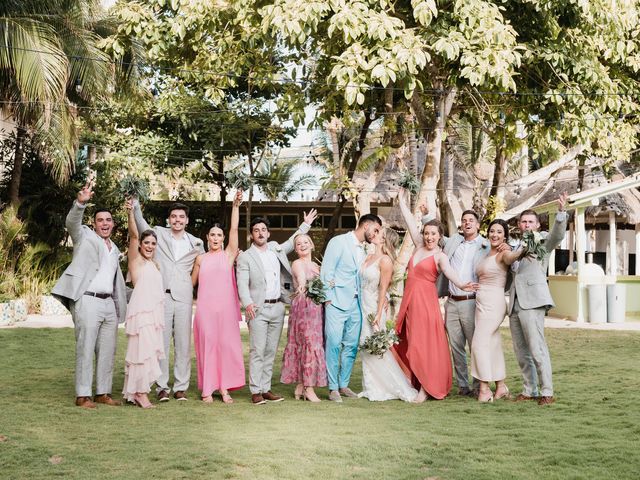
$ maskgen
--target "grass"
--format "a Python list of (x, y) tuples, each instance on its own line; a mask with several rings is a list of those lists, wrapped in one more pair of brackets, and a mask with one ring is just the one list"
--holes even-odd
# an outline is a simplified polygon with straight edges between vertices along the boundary
[[(196, 400), (194, 368), (189, 402), (170, 402), (148, 412), (134, 407), (113, 408), (102, 405), (90, 412), (73, 406), (73, 331), (69, 329), (0, 329), (0, 471), (6, 479), (73, 478), (147, 478), (188, 479), (192, 478), (235, 479), (253, 478), (460, 479), (531, 479), (638, 478), (640, 459), (637, 451), (640, 438), (640, 338), (637, 333), (547, 329), (554, 367), (557, 404), (542, 408), (532, 402), (480, 404), (469, 398), (452, 397), (443, 401), (414, 405), (396, 401), (377, 403), (360, 400), (346, 401), (340, 405), (325, 401), (318, 405), (292, 400), (293, 387), (274, 383), (274, 390), (287, 396), (285, 403), (251, 406), (247, 388), (233, 394), (237, 403), (205, 405)], [(509, 385), (517, 394), (520, 382), (507, 329), (503, 330)], [(114, 390), (119, 393), (123, 380), (124, 336), (120, 336)], [(361, 379), (359, 360), (351, 384), (358, 388)]]

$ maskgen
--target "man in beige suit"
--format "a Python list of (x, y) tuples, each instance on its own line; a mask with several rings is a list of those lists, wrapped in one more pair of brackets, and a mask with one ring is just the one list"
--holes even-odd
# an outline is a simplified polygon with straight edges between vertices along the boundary
[(304, 214), (304, 222), (288, 240), (281, 244), (274, 241), (268, 242), (270, 234), (268, 220), (260, 217), (253, 219), (250, 226), (252, 246), (238, 256), (237, 263), (237, 283), (240, 300), (245, 310), (245, 318), (249, 327), (250, 350), (249, 367), (249, 380), (252, 403), (260, 406), (268, 401), (274, 402), (282, 401), (283, 397), (273, 394), (271, 388), (273, 365), (284, 321), (285, 303), (289, 303), (292, 292), (293, 294), (291, 268), (287, 255), (294, 250), (294, 240), (297, 235), (307, 233), (317, 214), (313, 208), (308, 214)]
[[(549, 405), (555, 402), (552, 379), (552, 369), (550, 356), (544, 333), (544, 321), (547, 310), (554, 306), (547, 280), (547, 272), (550, 254), (559, 246), (565, 235), (567, 222), (567, 214), (564, 210), (568, 194), (564, 193), (558, 197), (558, 212), (550, 232), (544, 241), (546, 253), (542, 258), (537, 258), (520, 246), (521, 259), (512, 265), (513, 279), (509, 293), (509, 305), (508, 310), (510, 326), (515, 355), (520, 367), (523, 379), (523, 392), (516, 397), (516, 401), (537, 400), (539, 405)], [(520, 214), (518, 225), (522, 232), (536, 232), (540, 227), (538, 215), (534, 210), (525, 210)]]
[[(125, 321), (126, 310), (126, 292), (124, 279), (119, 264), (119, 250), (110, 238), (114, 225), (111, 213), (104, 209), (97, 209), (94, 214), (93, 230), (87, 226), (82, 225), (86, 204), (93, 195), (92, 186), (87, 183), (79, 193), (66, 219), (66, 227), (73, 241), (73, 259), (52, 290), (52, 294), (61, 300), (70, 310), (74, 323), (76, 342), (76, 370), (75, 375), (76, 405), (85, 408), (95, 408), (95, 402), (115, 406), (121, 404), (111, 398), (113, 370), (116, 349), (117, 325)], [(96, 397), (91, 401), (93, 377), (94, 353), (96, 364)]]
[[(191, 279), (191, 273), (196, 257), (204, 252), (203, 241), (184, 231), (189, 221), (187, 205), (177, 203), (170, 206), (168, 219), (170, 228), (157, 226), (153, 228), (158, 238), (157, 247), (154, 258), (158, 262), (163, 279), (163, 287), (165, 291), (165, 319), (164, 340), (165, 358), (159, 362), (163, 373), (157, 381), (157, 395), (160, 402), (169, 401), (169, 367), (168, 362), (172, 335), (174, 342), (174, 399), (183, 401), (187, 399), (186, 392), (189, 386), (191, 367), (191, 355), (190, 351), (191, 337), (193, 290)], [(142, 215), (139, 202), (134, 200), (134, 215), (137, 227), (140, 232), (151, 228)]]

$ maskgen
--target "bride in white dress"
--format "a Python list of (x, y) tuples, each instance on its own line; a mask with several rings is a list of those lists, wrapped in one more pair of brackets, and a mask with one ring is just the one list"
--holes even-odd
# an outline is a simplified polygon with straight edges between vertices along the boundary
[[(398, 234), (390, 228), (385, 228), (372, 242), (375, 246), (376, 252), (366, 258), (360, 270), (361, 282), (361, 301), (363, 320), (360, 341), (361, 343), (376, 330), (386, 329), (386, 316), (385, 307), (387, 292), (393, 276), (393, 267), (396, 256), (395, 246), (398, 242)], [(405, 401), (413, 401), (419, 393), (412, 386), (397, 362), (391, 351), (387, 351), (381, 358), (361, 350), (362, 366), (362, 378), (363, 390), (358, 396), (374, 401), (381, 401), (397, 399)], [(371, 313), (375, 319), (373, 327), (369, 322), (368, 318)]]

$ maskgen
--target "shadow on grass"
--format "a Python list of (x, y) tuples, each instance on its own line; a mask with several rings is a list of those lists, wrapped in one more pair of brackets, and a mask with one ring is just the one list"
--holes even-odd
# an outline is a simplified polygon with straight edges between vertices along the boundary
[[(293, 400), (293, 387), (274, 382), (274, 391), (286, 395), (286, 402), (257, 406), (251, 405), (247, 388), (232, 393), (237, 403), (227, 406), (217, 399), (211, 406), (198, 401), (194, 364), (188, 402), (169, 402), (147, 412), (134, 407), (99, 407), (91, 412), (73, 406), (74, 335), (72, 329), (0, 330), (0, 382), (4, 388), (0, 400), (0, 470), (4, 478), (231, 478), (379, 478), (402, 479), (445, 478), (449, 479), (518, 478), (636, 478), (640, 467), (637, 445), (640, 438), (640, 373), (639, 333), (562, 330), (546, 331), (552, 355), (557, 403), (549, 407), (503, 401), (488, 405), (454, 396), (443, 401), (414, 405), (397, 401), (374, 403), (363, 400), (349, 400), (340, 405), (325, 401), (319, 405)], [(516, 394), (519, 390), (520, 379), (507, 330), (503, 330), (509, 385)], [(120, 334), (113, 394), (119, 399), (123, 381), (124, 334)], [(362, 379), (358, 361), (351, 383), (357, 391)], [(273, 378), (279, 379), (280, 351)]]

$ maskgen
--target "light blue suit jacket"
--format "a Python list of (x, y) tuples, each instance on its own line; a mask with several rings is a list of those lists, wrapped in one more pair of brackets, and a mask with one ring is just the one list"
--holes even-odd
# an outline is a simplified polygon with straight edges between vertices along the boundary
[(331, 239), (326, 249), (321, 266), (320, 277), (325, 287), (326, 298), (337, 308), (344, 311), (349, 309), (356, 294), (360, 294), (359, 270), (366, 255), (358, 252), (358, 248), (354, 240), (354, 235), (351, 231)]

